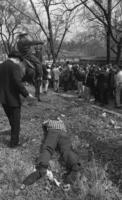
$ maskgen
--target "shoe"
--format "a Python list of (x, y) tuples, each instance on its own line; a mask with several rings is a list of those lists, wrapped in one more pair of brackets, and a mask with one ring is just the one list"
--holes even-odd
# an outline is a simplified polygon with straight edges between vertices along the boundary
[(73, 184), (77, 179), (78, 172), (76, 171), (71, 171), (68, 175), (67, 173), (64, 179), (64, 182), (68, 184)]
[(33, 184), (42, 177), (44, 177), (46, 174), (47, 169), (42, 167), (42, 168), (38, 170), (38, 169), (26, 177), (26, 178), (23, 182), (24, 185), (28, 186)]
[(23, 182), (24, 185), (28, 186), (33, 184), (42, 177), (41, 176), (41, 175), (39, 171), (38, 170), (32, 173), (28, 176), (27, 176)]

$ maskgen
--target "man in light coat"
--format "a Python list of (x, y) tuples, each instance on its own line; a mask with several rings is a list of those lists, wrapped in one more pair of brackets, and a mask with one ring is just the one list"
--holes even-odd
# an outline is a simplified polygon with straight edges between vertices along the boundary
[(122, 106), (121, 99), (122, 85), (122, 66), (120, 66), (118, 71), (115, 76), (115, 99), (116, 107), (119, 108)]
[(53, 75), (53, 83), (54, 91), (57, 92), (59, 91), (59, 83), (60, 75), (60, 71), (58, 66), (54, 66), (54, 67), (52, 71)]

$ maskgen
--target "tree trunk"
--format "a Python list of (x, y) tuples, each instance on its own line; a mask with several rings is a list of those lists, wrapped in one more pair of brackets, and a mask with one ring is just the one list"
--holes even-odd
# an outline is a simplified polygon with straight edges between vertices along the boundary
[(107, 34), (107, 64), (109, 64), (111, 59), (110, 46), (110, 33), (108, 29)]
[(50, 46), (50, 50), (52, 55), (53, 63), (57, 62), (56, 61), (55, 55), (54, 42), (53, 33), (52, 29), (52, 25), (50, 17), (49, 7), (47, 4), (45, 7), (47, 14), (48, 20), (48, 24), (49, 36), (48, 41)]
[(48, 60), (52, 59), (51, 58), (51, 54), (48, 52), (47, 51)]
[(55, 54), (56, 53), (52, 54), (53, 62), (54, 65), (56, 62), (56, 58)]
[(117, 51), (116, 64), (119, 65), (120, 63), (121, 51), (121, 43), (118, 43), (117, 47)]
[(111, 44), (110, 46), (111, 42), (111, 35), (110, 31), (111, 25), (111, 12), (112, 4), (112, 0), (108, 0), (108, 13), (107, 11), (108, 16), (108, 20), (107, 35), (107, 64), (109, 64), (111, 59)]

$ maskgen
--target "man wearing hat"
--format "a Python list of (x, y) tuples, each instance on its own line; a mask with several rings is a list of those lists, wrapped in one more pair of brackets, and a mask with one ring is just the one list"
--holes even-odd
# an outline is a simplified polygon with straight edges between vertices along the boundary
[(42, 69), (42, 65), (40, 60), (33, 54), (31, 47), (37, 45), (41, 45), (44, 43), (41, 41), (30, 41), (28, 38), (28, 34), (26, 33), (20, 33), (18, 37), (19, 37), (19, 39), (17, 43), (17, 47), (22, 56), (27, 62), (29, 61), (35, 68), (35, 87), (36, 91), (35, 92), (35, 96), (37, 96), (38, 100), (39, 102), (40, 100), (40, 88), (42, 77), (42, 73), (43, 73)]

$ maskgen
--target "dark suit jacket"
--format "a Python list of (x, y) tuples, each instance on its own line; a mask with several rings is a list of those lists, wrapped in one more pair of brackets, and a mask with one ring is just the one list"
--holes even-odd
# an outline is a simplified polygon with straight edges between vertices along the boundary
[(21, 103), (20, 94), (24, 96), (24, 97), (28, 96), (28, 92), (24, 86), (22, 82), (22, 74), (20, 68), (20, 66), (12, 61), (10, 60), (8, 60), (0, 64), (0, 103), (13, 107), (17, 107), (21, 105)]

